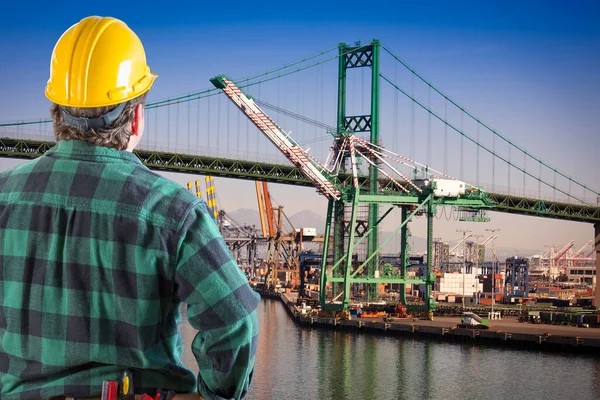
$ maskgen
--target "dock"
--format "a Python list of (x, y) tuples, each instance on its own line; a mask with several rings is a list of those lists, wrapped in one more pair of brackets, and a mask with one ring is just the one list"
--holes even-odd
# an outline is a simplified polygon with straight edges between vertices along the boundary
[(262, 293), (262, 297), (279, 299), (297, 325), (309, 329), (333, 329), (351, 332), (397, 336), (439, 340), (444, 341), (475, 344), (532, 350), (561, 351), (581, 354), (600, 355), (600, 329), (553, 325), (523, 323), (512, 317), (490, 321), (489, 329), (462, 329), (456, 327), (460, 322), (460, 317), (435, 317), (433, 321), (413, 318), (394, 318), (392, 322), (385, 321), (381, 318), (354, 318), (347, 320), (304, 315), (296, 305), (297, 293)]

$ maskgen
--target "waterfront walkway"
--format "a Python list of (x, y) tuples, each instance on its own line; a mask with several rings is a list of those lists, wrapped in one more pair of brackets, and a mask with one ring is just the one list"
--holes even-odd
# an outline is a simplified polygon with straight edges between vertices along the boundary
[[(556, 335), (595, 339), (600, 339), (600, 328), (587, 328), (571, 326), (565, 326), (546, 324), (534, 324), (518, 322), (516, 317), (502, 318), (504, 319), (490, 321), (488, 325), (490, 331), (502, 331), (512, 333), (534, 334), (543, 335)], [(435, 317), (434, 321), (419, 320), (417, 323), (424, 326), (431, 326), (452, 328), (460, 323), (460, 317)]]

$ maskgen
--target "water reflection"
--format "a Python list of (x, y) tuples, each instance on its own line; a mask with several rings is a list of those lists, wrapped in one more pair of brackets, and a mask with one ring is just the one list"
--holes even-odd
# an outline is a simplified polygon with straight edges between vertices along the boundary
[(406, 371), (404, 367), (404, 358), (406, 353), (404, 348), (407, 342), (403, 341), (398, 341), (396, 348), (398, 352), (395, 363), (393, 363), (396, 378), (395, 381), (395, 385), (394, 389), (397, 396), (401, 396), (406, 386), (406, 379), (407, 375)]
[(432, 346), (424, 346), (423, 369), (422, 368), (423, 390), (424, 390), (423, 394), (425, 399), (431, 398), (433, 394), (432, 380), (431, 361)]
[[(511, 399), (516, 398), (537, 399), (600, 399), (600, 360), (592, 357), (490, 348), (409, 338), (396, 338), (344, 332), (302, 329), (294, 324), (278, 301), (262, 300), (259, 309), (259, 318), (261, 325), (253, 383), (248, 399), (484, 399)], [(187, 349), (195, 332), (184, 322), (181, 329)], [(197, 373), (195, 361), (190, 351), (185, 351), (183, 361)]]

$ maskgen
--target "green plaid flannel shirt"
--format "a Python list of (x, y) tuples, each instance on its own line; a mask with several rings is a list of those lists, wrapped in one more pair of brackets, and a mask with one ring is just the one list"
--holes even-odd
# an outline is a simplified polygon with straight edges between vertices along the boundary
[[(247, 393), (253, 370), (258, 331), (256, 309), (259, 299), (232, 258), (204, 202), (180, 186), (148, 170), (133, 153), (89, 145), (81, 141), (61, 141), (42, 157), (0, 174), (0, 396), (3, 400), (48, 398), (59, 394), (77, 397), (100, 395), (102, 380), (116, 379), (124, 368), (133, 370), (136, 393), (154, 393), (157, 387), (181, 392), (198, 392), (208, 399), (239, 398)], [(179, 307), (182, 302), (188, 305), (187, 316), (191, 325), (199, 331), (192, 343), (192, 351), (200, 367), (197, 379), (180, 361), (183, 348), (177, 325), (180, 320)]]

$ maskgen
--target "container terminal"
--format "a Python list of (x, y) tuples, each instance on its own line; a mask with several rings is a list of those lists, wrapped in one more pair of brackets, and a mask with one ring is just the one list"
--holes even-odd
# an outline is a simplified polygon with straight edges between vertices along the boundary
[[(497, 261), (495, 247), (490, 262), (485, 249), (498, 237), (494, 233), (480, 245), (468, 240), (460, 241), (452, 247), (440, 241), (434, 241), (432, 260), (435, 278), (432, 284), (431, 296), (437, 303), (436, 316), (458, 315), (465, 306), (479, 308), (485, 317), (489, 313), (494, 316), (501, 311), (506, 317), (519, 315), (530, 309), (532, 319), (541, 323), (569, 323), (565, 321), (555, 321), (559, 314), (554, 317), (539, 311), (575, 310), (578, 319), (574, 324), (594, 326), (593, 322), (583, 322), (584, 314), (593, 315), (593, 290), (596, 280), (590, 242), (573, 252), (573, 240), (558, 251), (553, 248), (532, 257), (509, 257), (502, 261)], [(267, 183), (256, 182), (260, 229), (246, 224), (239, 224), (222, 210), (216, 211), (215, 188), (213, 179), (206, 179), (209, 206), (213, 207), (222, 233), (237, 261), (257, 290), (264, 292), (289, 292), (308, 304), (318, 305), (321, 275), (323, 236), (318, 234), (316, 228), (295, 228), (281, 206), (273, 207)], [(401, 283), (378, 284), (378, 297), (369, 303), (379, 302), (389, 308), (401, 303)], [(401, 268), (401, 260), (398, 254), (383, 254), (380, 259), (381, 275), (397, 276)], [(410, 284), (405, 287), (404, 303), (410, 308), (411, 303), (422, 303), (425, 291), (422, 284)], [(424, 255), (409, 256), (408, 277), (420, 277), (426, 272)], [(365, 292), (366, 284), (353, 284), (351, 310), (359, 304), (369, 302)], [(195, 191), (201, 197), (200, 181), (196, 181)]]
[[(549, 246), (547, 250), (531, 257), (514, 256), (498, 260), (494, 243), (498, 236), (495, 229), (480, 243), (475, 240), (484, 235), (464, 234), (463, 239), (452, 245), (437, 239), (432, 242), (432, 277), (428, 291), (426, 287), (427, 254), (418, 254), (402, 258), (400, 254), (379, 254), (378, 276), (394, 278), (403, 275), (414, 283), (386, 282), (376, 283), (376, 297), (368, 295), (368, 281), (349, 284), (350, 294), (346, 309), (322, 309), (320, 292), (325, 238), (315, 228), (295, 227), (281, 206), (274, 207), (267, 182), (255, 182), (260, 227), (237, 223), (233, 217), (217, 209), (214, 180), (206, 178), (207, 202), (214, 214), (224, 239), (255, 289), (265, 297), (281, 299), (291, 317), (303, 327), (316, 327), (388, 334), (409, 335), (447, 340), (532, 348), (555, 349), (598, 354), (600, 346), (600, 315), (596, 310), (593, 295), (596, 282), (594, 252), (591, 241), (576, 250), (573, 240), (564, 246)], [(435, 305), (432, 311), (425, 308), (427, 294)], [(200, 181), (196, 181), (195, 192), (201, 197)], [(358, 255), (351, 260), (354, 267), (361, 261)], [(333, 264), (333, 258), (328, 255), (326, 266)], [(486, 251), (491, 245), (493, 254), (487, 256)], [(333, 282), (325, 286), (329, 291)], [(194, 190), (190, 181), (187, 188)]]
[[(262, 277), (267, 288), (280, 289), (282, 281), (288, 288), (297, 287), (301, 297), (313, 298), (313, 289), (306, 285), (307, 272), (318, 281), (318, 300), (322, 310), (348, 314), (355, 302), (365, 300), (372, 303), (397, 295), (396, 301), (412, 312), (424, 312), (431, 320), (437, 301), (456, 302), (458, 297), (462, 306), (488, 303), (493, 308), (496, 301), (524, 304), (535, 301), (538, 289), (554, 306), (567, 299), (552, 297), (554, 282), (564, 280), (557, 275), (558, 265), (573, 245), (548, 256), (550, 264), (547, 273), (529, 290), (529, 261), (521, 257), (506, 258), (502, 267), (495, 254), (491, 264), (485, 264), (478, 239), (484, 235), (468, 233), (469, 229), (456, 229), (463, 234), (463, 240), (445, 255), (444, 245), (433, 239), (433, 220), (439, 209), (453, 208), (467, 215), (460, 220), (479, 222), (489, 221), (486, 212), (497, 207), (483, 188), (474, 186), (381, 147), (375, 126), (367, 123), (378, 112), (377, 89), (379, 78), (377, 60), (378, 41), (374, 41), (367, 49), (350, 49), (368, 56), (372, 63), (372, 114), (357, 120), (345, 117), (345, 73), (348, 68), (362, 67), (364, 63), (340, 63), (340, 98), (338, 104), (341, 121), (348, 122), (347, 128), (358, 124), (370, 133), (370, 142), (354, 134), (355, 129), (339, 129), (334, 136), (328, 159), (322, 164), (300, 146), (291, 136), (261, 109), (258, 102), (241, 90), (234, 81), (222, 74), (210, 80), (302, 173), (328, 202), (321, 252), (320, 267), (307, 269), (300, 265), (300, 246), (306, 228), (290, 230), (286, 236), (281, 229), (283, 221), (281, 210), (274, 216), (265, 182), (261, 191), (257, 182), (257, 193), (263, 237), (268, 238), (270, 243), (265, 262), (266, 271)], [(427, 228), (427, 250), (422, 260), (415, 265), (411, 263), (408, 227), (413, 218), (425, 216)], [(586, 285), (594, 285), (594, 269), (590, 277), (583, 274), (573, 296), (590, 297), (588, 307), (594, 305)], [(400, 223), (386, 239), (380, 235), (380, 224), (391, 215), (398, 215)], [(387, 261), (382, 250), (393, 238), (401, 244), (398, 256)], [(458, 263), (451, 262), (446, 258), (462, 244), (462, 254)], [(586, 258), (577, 253), (579, 271), (585, 272)], [(400, 166), (410, 167), (413, 175), (400, 173)], [(493, 233), (482, 244), (496, 240), (495, 229), (487, 229)], [(475, 245), (466, 239), (477, 238)]]
[[(529, 274), (530, 258), (511, 257), (500, 263), (486, 262), (469, 270), (460, 269), (461, 263), (443, 262), (435, 271), (436, 276), (431, 294), (436, 301), (436, 307), (431, 316), (421, 310), (411, 311), (411, 304), (422, 304), (424, 291), (420, 285), (406, 286), (405, 303), (400, 300), (399, 285), (379, 284), (377, 301), (369, 301), (365, 295), (364, 286), (358, 285), (353, 289), (353, 298), (346, 311), (322, 310), (319, 300), (320, 253), (307, 251), (299, 255), (300, 281), (297, 287), (285, 279), (291, 275), (284, 269), (280, 270), (274, 284), (268, 285), (260, 274), (268, 272), (263, 268), (257, 269), (259, 280), (251, 280), (254, 289), (264, 297), (281, 299), (290, 316), (301, 326), (311, 328), (342, 329), (350, 331), (435, 338), (434, 339), (537, 349), (543, 349), (600, 354), (600, 314), (594, 305), (592, 296), (595, 279), (594, 274), (584, 280), (578, 273), (567, 275), (569, 268), (559, 270), (554, 280), (546, 273), (540, 274), (538, 263), (534, 274)], [(414, 256), (412, 270), (415, 275), (423, 272), (422, 257)], [(491, 272), (485, 272), (492, 264), (498, 264), (494, 282), (491, 282)], [(463, 295), (463, 282), (470, 290)], [(393, 264), (393, 256), (388, 256), (385, 261)], [(468, 314), (473, 314), (476, 320), (471, 320)], [(581, 266), (571, 266), (575, 268), (586, 270)]]
[[(328, 202), (325, 230), (319, 241), (315, 230), (310, 228), (293, 228), (282, 208), (273, 208), (266, 182), (256, 182), (261, 233), (254, 242), (227, 233), (233, 223), (225, 215), (219, 223), (223, 234), (237, 258), (241, 248), (246, 248), (248, 263), (240, 263), (258, 292), (276, 295), (297, 293), (296, 300), (285, 296), (286, 304), (295, 304), (293, 314), (314, 322), (321, 318), (362, 326), (365, 318), (380, 318), (383, 327), (396, 323), (395, 319), (411, 318), (424, 319), (432, 323), (442, 315), (458, 318), (460, 323), (451, 328), (453, 332), (466, 331), (470, 336), (492, 335), (491, 327), (509, 316), (533, 325), (569, 324), (594, 329), (598, 326), (598, 316), (592, 296), (595, 277), (590, 254), (571, 254), (570, 262), (563, 262), (574, 244), (538, 257), (536, 267), (525, 257), (509, 257), (499, 262), (495, 252), (491, 262), (486, 262), (481, 248), (497, 239), (496, 229), (486, 229), (492, 233), (480, 246), (479, 238), (484, 236), (459, 228), (464, 239), (451, 249), (433, 237), (433, 220), (439, 209), (451, 208), (463, 214), (462, 221), (488, 222), (486, 211), (495, 209), (497, 204), (482, 187), (474, 186), (390, 151), (380, 146), (376, 124), (371, 124), (377, 113), (378, 68), (376, 64), (378, 43), (374, 41), (372, 45), (348, 50), (367, 55), (372, 69), (372, 114), (358, 118), (344, 116), (345, 92), (341, 90), (338, 104), (342, 128), (333, 134), (333, 142), (328, 159), (322, 164), (311, 155), (259, 107), (260, 102), (247, 95), (228, 76), (220, 75), (210, 79), (290, 161)], [(427, 226), (427, 251), (421, 257), (411, 257), (409, 225), (415, 217), (425, 217)], [(380, 224), (391, 215), (399, 217), (396, 229), (386, 238), (380, 235)], [(345, 87), (345, 69), (366, 65), (348, 60), (340, 65), (341, 89)], [(387, 255), (382, 250), (394, 238), (400, 245), (399, 254)], [(259, 237), (268, 247), (261, 261), (255, 258)], [(306, 253), (302, 245), (308, 241), (320, 242), (316, 252)], [(222, 217), (215, 209), (214, 187), (209, 193), (208, 204), (214, 210), (217, 221)], [(370, 142), (353, 133), (359, 125), (370, 134)], [(409, 167), (413, 173), (402, 174), (397, 164)], [(569, 275), (578, 275), (577, 281), (567, 282)], [(422, 329), (449, 329), (442, 326), (429, 326)]]
[[(485, 261), (485, 245), (497, 239), (496, 229), (487, 229), (492, 233), (480, 246), (478, 239), (484, 236), (462, 229), (463, 240), (451, 249), (445, 244), (433, 239), (433, 220), (438, 208), (451, 207), (464, 214), (461, 221), (487, 222), (486, 210), (496, 207), (482, 188), (473, 186), (417, 163), (412, 165), (413, 177), (409, 178), (384, 161), (384, 149), (346, 131), (335, 136), (330, 158), (322, 165), (304, 150), (228, 77), (218, 76), (210, 80), (269, 138), (329, 201), (324, 235), (318, 237), (314, 228), (294, 228), (281, 207), (273, 208), (266, 182), (256, 182), (261, 233), (246, 241), (239, 233), (248, 229), (233, 229), (239, 234), (229, 235), (232, 227), (231, 219), (216, 211), (213, 187), (207, 200), (236, 258), (243, 247), (247, 251), (247, 263), (240, 263), (257, 290), (265, 295), (286, 295), (284, 302), (296, 306), (289, 311), (303, 322), (318, 323), (324, 318), (335, 326), (343, 321), (343, 325), (363, 327), (365, 318), (386, 328), (396, 326), (396, 319), (413, 318), (428, 320), (432, 325), (410, 325), (418, 331), (434, 330), (444, 333), (450, 328), (452, 335), (462, 332), (471, 338), (494, 335), (526, 338), (524, 332), (489, 329), (495, 325), (505, 325), (507, 316), (541, 327), (534, 341), (553, 343), (564, 336), (549, 333), (547, 325), (571, 325), (593, 329), (599, 326), (593, 295), (595, 263), (584, 248), (573, 254), (573, 243), (558, 251), (553, 249), (530, 264), (530, 259), (517, 256), (499, 262), (495, 252), (490, 263)], [(408, 225), (415, 216), (427, 217), (427, 252), (421, 256), (410, 256)], [(379, 224), (392, 213), (401, 214), (399, 227), (385, 239), (379, 235)], [(387, 255), (381, 251), (395, 235), (400, 244), (399, 254)], [(452, 326), (439, 326), (441, 315), (458, 318), (459, 323)], [(264, 258), (256, 260), (257, 248), (260, 241), (268, 247)], [(318, 242), (318, 251), (306, 252), (302, 246), (307, 242)], [(383, 169), (372, 161), (375, 157), (391, 168)], [(394, 161), (401, 160), (400, 154), (387, 155)], [(359, 157), (368, 168), (360, 169)], [(596, 342), (592, 336), (585, 347)], [(342, 178), (341, 171), (353, 171)], [(296, 292), (296, 299), (286, 297)], [(392, 177), (390, 170), (399, 174)]]
[(379, 311), (382, 307), (365, 308), (370, 310), (356, 316), (343, 313), (335, 314), (330, 311), (324, 311), (315, 303), (312, 307), (297, 297), (297, 293), (287, 292), (276, 292), (258, 289), (263, 297), (280, 300), (290, 316), (298, 325), (308, 329), (333, 329), (359, 333), (365, 333), (420, 338), (533, 350), (559, 351), (592, 355), (600, 355), (600, 317), (599, 313), (580, 314), (558, 310), (531, 311), (527, 308), (517, 311), (502, 307), (493, 321), (476, 316), (485, 314), (485, 309), (471, 308), (474, 312), (461, 312), (443, 307), (439, 310), (453, 316), (437, 316), (431, 320), (410, 315), (404, 307), (395, 307), (391, 312)]

